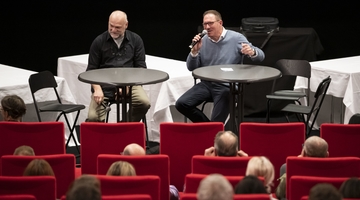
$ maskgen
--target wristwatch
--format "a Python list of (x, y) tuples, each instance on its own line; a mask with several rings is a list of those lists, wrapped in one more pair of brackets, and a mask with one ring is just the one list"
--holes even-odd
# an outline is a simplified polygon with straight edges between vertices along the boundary
[(252, 56), (256, 56), (256, 51), (254, 48), (252, 49), (254, 53)]

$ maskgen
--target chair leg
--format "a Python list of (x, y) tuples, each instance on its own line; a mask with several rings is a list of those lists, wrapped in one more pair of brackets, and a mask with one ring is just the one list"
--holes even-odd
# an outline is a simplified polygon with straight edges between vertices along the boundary
[(267, 108), (266, 119), (266, 123), (269, 123), (270, 119), (270, 109), (271, 101), (272, 100), (268, 99), (267, 104)]
[(146, 117), (145, 114), (142, 120), (145, 126), (146, 136), (146, 147), (147, 149), (150, 148), (149, 141), (148, 130)]
[(65, 113), (62, 113), (62, 116), (63, 114), (66, 121), (68, 127), (70, 131), (69, 137), (66, 143), (66, 146), (65, 147), (67, 148), (69, 143), (71, 139), (72, 138), (76, 146), (76, 148), (79, 154), (80, 154), (79, 146), (77, 142), (76, 141), (74, 134), (75, 126), (79, 116), (80, 112), (81, 111), (78, 111), (76, 117), (75, 117), (73, 125), (71, 126)]

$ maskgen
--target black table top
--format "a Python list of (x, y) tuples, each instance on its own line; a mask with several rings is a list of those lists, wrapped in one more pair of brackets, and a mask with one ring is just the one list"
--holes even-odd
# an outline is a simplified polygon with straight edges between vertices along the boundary
[(233, 64), (228, 65), (220, 65), (208, 66), (195, 69), (192, 73), (193, 76), (202, 80), (218, 82), (231, 83), (248, 83), (264, 81), (271, 80), (281, 77), (281, 72), (274, 68), (264, 66), (256, 65), (249, 65)]
[(105, 68), (101, 69), (97, 69), (84, 72), (78, 75), (78, 79), (83, 82), (93, 84), (106, 85), (119, 86), (117, 87), (124, 86), (145, 85), (149, 84), (153, 84), (165, 81), (169, 79), (169, 75), (165, 72), (159, 70), (140, 68)]

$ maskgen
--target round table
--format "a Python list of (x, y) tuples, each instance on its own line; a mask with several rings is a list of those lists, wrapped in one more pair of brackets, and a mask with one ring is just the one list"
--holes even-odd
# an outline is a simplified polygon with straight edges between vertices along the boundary
[[(165, 81), (169, 79), (169, 75), (167, 73), (159, 70), (147, 69), (146, 68), (102, 68), (102, 69), (95, 69), (84, 72), (79, 74), (78, 78), (82, 82), (99, 85), (110, 85), (116, 88), (116, 91), (119, 91), (119, 88), (122, 89), (122, 91), (126, 91), (126, 87), (129, 87), (129, 94), (131, 94), (132, 91), (132, 86), (136, 85), (148, 85), (148, 84), (153, 84)], [(124, 122), (128, 121), (126, 111), (127, 110), (127, 103), (129, 103), (129, 116), (131, 116), (131, 95), (124, 95), (117, 92), (116, 104), (117, 104), (117, 121), (120, 122), (120, 107), (119, 108), (120, 100), (122, 104), (122, 121)]]
[[(229, 122), (231, 130), (238, 135), (238, 131), (237, 124), (240, 124), (243, 120), (243, 107), (244, 109), (243, 96), (244, 84), (249, 83), (273, 80), (281, 77), (281, 72), (277, 69), (269, 67), (257, 65), (239, 64), (231, 64), (227, 65), (222, 65), (206, 66), (193, 70), (192, 75), (196, 78), (203, 80), (216, 82), (229, 83), (230, 91), (230, 117)], [(239, 121), (240, 122), (236, 123), (236, 111), (239, 115)]]

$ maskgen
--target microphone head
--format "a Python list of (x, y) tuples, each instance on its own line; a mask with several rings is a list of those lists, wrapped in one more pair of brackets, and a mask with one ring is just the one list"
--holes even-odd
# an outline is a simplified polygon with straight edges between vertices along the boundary
[(204, 29), (201, 34), (202, 35), (206, 35), (207, 34), (207, 30)]

